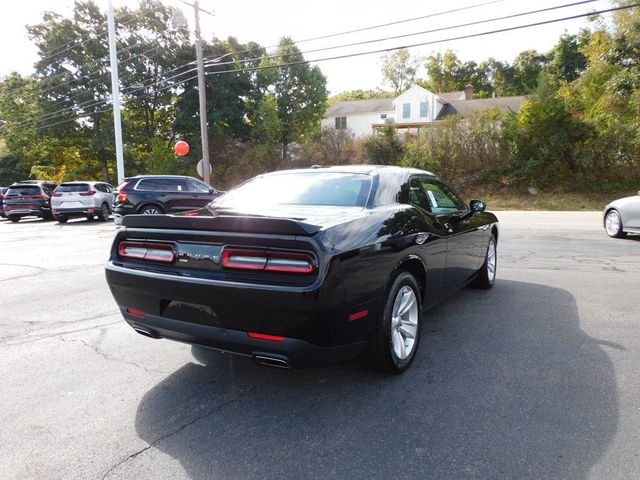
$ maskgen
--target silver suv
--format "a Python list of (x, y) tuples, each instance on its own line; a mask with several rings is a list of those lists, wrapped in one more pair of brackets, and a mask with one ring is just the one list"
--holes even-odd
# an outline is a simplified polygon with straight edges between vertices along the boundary
[(51, 198), (51, 205), (54, 218), (61, 223), (65, 223), (69, 218), (83, 216), (90, 220), (92, 220), (96, 214), (101, 221), (107, 221), (109, 218), (115, 195), (113, 186), (104, 182), (85, 181), (69, 182), (60, 184), (54, 191)]

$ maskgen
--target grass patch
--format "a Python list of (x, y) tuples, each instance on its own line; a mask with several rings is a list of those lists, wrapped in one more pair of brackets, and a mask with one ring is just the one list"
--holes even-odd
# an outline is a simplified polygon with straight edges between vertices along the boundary
[(601, 211), (607, 204), (616, 199), (637, 194), (637, 192), (625, 191), (614, 193), (609, 192), (605, 193), (601, 192), (594, 193), (580, 192), (540, 192), (534, 195), (527, 193), (517, 193), (505, 191), (497, 191), (486, 190), (482, 191), (472, 191), (466, 194), (464, 198), (473, 199), (479, 199), (485, 202), (490, 210), (538, 210), (561, 211)]

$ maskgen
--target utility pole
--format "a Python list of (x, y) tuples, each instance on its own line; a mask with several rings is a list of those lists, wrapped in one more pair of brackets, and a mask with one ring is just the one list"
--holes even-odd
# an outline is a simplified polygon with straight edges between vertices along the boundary
[(120, 97), (116, 39), (114, 12), (112, 0), (108, 0), (108, 30), (111, 72), (112, 94), (113, 113), (117, 167), (117, 181), (120, 185), (124, 178), (124, 169), (123, 148), (120, 105)]
[(202, 43), (201, 37), (199, 7), (198, 0), (194, 0), (195, 22), (196, 46), (196, 50), (198, 77), (199, 105), (200, 115), (201, 139), (203, 162), (203, 179), (206, 184), (211, 186), (211, 180), (210, 176), (211, 170), (209, 154), (207, 118), (207, 110), (205, 84), (205, 76), (203, 60)]

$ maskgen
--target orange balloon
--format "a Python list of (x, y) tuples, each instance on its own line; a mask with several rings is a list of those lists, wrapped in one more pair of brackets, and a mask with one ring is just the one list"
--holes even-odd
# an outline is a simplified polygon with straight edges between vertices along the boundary
[(188, 143), (184, 141), (179, 141), (175, 144), (174, 149), (177, 155), (182, 156), (186, 155), (189, 151), (190, 148)]

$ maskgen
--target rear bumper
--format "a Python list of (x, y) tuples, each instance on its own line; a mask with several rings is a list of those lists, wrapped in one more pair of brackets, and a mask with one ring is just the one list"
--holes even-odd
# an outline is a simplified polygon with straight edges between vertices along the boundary
[(8, 216), (37, 216), (39, 217), (48, 216), (51, 214), (51, 210), (49, 208), (43, 207), (36, 205), (37, 206), (8, 205), (4, 205), (4, 214)]
[(89, 215), (90, 214), (95, 214), (98, 210), (94, 207), (70, 208), (61, 208), (53, 207), (52, 211), (54, 215), (63, 215), (68, 217)]
[[(170, 275), (127, 268), (111, 261), (106, 264), (107, 283), (127, 322), (136, 329), (148, 331), (151, 336), (175, 340), (248, 356), (266, 356), (281, 359), (291, 366), (317, 366), (338, 362), (355, 356), (363, 349), (374, 324), (377, 312), (375, 300), (360, 305), (350, 306), (332, 290), (329, 294), (323, 294), (322, 285), (315, 284), (307, 287), (293, 287), (247, 284)], [(248, 332), (284, 337), (283, 341), (250, 338)], [(350, 313), (367, 310), (369, 314), (356, 320), (350, 319)], [(141, 315), (129, 314), (126, 309), (133, 309), (145, 313)]]
[(251, 338), (247, 332), (175, 320), (159, 316), (149, 315), (142, 317), (130, 314), (121, 306), (121, 311), (127, 323), (139, 333), (156, 338), (163, 338), (211, 348), (221, 351), (255, 358), (262, 362), (284, 367), (311, 367), (327, 365), (352, 358), (362, 351), (366, 342), (362, 342), (334, 347), (321, 347), (302, 340), (291, 338), (285, 338), (281, 341), (266, 340)]

